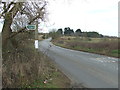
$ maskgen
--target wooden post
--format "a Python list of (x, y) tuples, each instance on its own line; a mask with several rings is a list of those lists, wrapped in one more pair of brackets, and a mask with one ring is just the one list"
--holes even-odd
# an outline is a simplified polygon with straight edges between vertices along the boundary
[(35, 36), (35, 40), (38, 40), (38, 21), (36, 21), (36, 25)]
[(35, 36), (35, 49), (38, 49), (38, 21), (36, 21), (36, 25)]

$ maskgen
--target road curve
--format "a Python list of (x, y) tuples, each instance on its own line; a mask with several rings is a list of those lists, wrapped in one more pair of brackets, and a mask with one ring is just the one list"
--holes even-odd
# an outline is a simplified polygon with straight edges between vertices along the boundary
[(85, 87), (92, 88), (118, 88), (118, 58), (114, 58), (101, 55), (89, 53), (78, 51), (62, 48), (54, 45), (49, 41), (52, 39), (47, 39), (43, 41), (40, 41), (39, 44), (39, 50), (46, 54), (56, 62), (67, 76), (71, 78), (74, 81), (79, 84), (83, 84)]

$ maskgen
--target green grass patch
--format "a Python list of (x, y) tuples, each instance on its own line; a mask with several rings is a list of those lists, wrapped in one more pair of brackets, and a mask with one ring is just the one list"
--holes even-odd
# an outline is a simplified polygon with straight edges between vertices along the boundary
[[(44, 83), (44, 80), (46, 79), (41, 79), (34, 81), (34, 83), (30, 85), (26, 85), (22, 88), (60, 88), (57, 84), (56, 86), (54, 79), (57, 78), (59, 78), (57, 77), (61, 75), (62, 74), (58, 71), (54, 72), (51, 74), (51, 78), (52, 76), (53, 80), (48, 80), (47, 83)], [(59, 82), (59, 81), (58, 80), (58, 82)]]
[(44, 80), (40, 80), (42, 79), (36, 81), (31, 85), (27, 85), (23, 87), (26, 88), (60, 88), (58, 87), (51, 82), (53, 81), (50, 81), (46, 83), (44, 83)]
[(116, 54), (120, 54), (120, 50), (112, 50), (111, 53)]

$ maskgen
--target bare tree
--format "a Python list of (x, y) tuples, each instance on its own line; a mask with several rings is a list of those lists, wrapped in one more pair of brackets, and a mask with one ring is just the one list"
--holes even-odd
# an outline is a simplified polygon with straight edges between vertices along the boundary
[[(44, 0), (39, 0), (39, 2), (18, 2), (15, 0), (10, 1), (12, 2), (0, 2), (0, 9), (1, 15), (0, 13), (0, 18), (3, 18), (4, 19), (4, 23), (2, 31), (2, 45), (4, 49), (5, 47), (5, 46), (10, 38), (14, 37), (16, 35), (21, 32), (25, 31), (26, 29), (26, 27), (25, 26), (29, 24), (34, 23), (34, 21), (40, 19), (39, 21), (41, 20), (43, 21), (45, 17), (46, 13), (46, 8), (47, 2)], [(13, 31), (18, 32), (16, 33), (12, 33)]]

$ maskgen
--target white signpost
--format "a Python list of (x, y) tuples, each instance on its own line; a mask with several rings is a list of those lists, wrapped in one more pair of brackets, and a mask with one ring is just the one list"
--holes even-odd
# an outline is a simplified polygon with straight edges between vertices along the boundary
[(35, 40), (35, 48), (38, 49), (38, 40)]
[(36, 22), (36, 25), (28, 25), (25, 27), (29, 30), (35, 30), (35, 42), (34, 45), (35, 43), (35, 48), (38, 49), (38, 22)]

